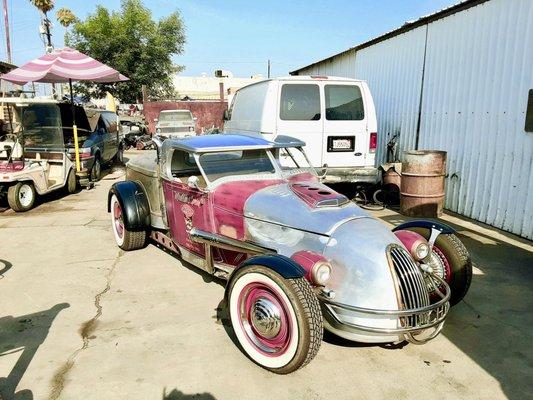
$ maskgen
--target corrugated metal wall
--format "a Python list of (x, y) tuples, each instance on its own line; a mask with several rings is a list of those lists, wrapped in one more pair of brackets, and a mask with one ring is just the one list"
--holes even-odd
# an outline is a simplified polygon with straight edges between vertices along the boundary
[(492, 0), (412, 30), (358, 51), (353, 51), (303, 70), (299, 74), (324, 74), (359, 78), (367, 80), (373, 95), (377, 111), (380, 137), (378, 159), (383, 161), (387, 134), (400, 133), (399, 148), (404, 149), (415, 147), (424, 58), (424, 46), (426, 50), (421, 109), (419, 148), (448, 150), (448, 174), (445, 208), (533, 240), (533, 133), (525, 133), (524, 127), (528, 90), (533, 88), (533, 0)]

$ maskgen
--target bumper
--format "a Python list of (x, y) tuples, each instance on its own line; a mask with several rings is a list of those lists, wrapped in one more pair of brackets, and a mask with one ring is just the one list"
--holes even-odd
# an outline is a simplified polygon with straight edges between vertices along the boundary
[(355, 167), (351, 168), (343, 167), (341, 168), (327, 168), (327, 172), (325, 177), (323, 180), (324, 183), (342, 183), (346, 182), (353, 183), (367, 183), (376, 184), (381, 181), (381, 173), (379, 169), (374, 167)]
[[(319, 295), (326, 329), (337, 335), (349, 340), (372, 343), (384, 343), (405, 340), (417, 344), (422, 344), (436, 337), (440, 332), (442, 328), (450, 307), (449, 302), (451, 291), (448, 285), (441, 279), (437, 277), (438, 282), (445, 288), (445, 293), (441, 293), (441, 299), (437, 302), (428, 306), (414, 309), (390, 310), (378, 310), (353, 306), (336, 302), (329, 298)], [(387, 328), (385, 322), (393, 322)]]

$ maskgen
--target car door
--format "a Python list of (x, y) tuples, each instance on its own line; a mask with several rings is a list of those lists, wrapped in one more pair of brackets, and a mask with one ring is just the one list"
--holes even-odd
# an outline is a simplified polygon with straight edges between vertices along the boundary
[(322, 161), (330, 167), (342, 167), (361, 166), (365, 165), (365, 157), (368, 152), (369, 138), (362, 91), (359, 85), (352, 82), (333, 82), (324, 84), (324, 99), (325, 111), (323, 121), (324, 130), (322, 152)]
[[(299, 82), (282, 82), (279, 88), (279, 102), (276, 131), (278, 135), (288, 135), (300, 139), (306, 143), (306, 151), (311, 163), (315, 167), (320, 167), (323, 165), (322, 154), (323, 142), (322, 138), (323, 130), (322, 101), (322, 97), (319, 84), (307, 81)], [(279, 161), (283, 164), (283, 158)]]
[(194, 227), (201, 230), (212, 231), (209, 215), (209, 209), (208, 194), (198, 189), (189, 187), (187, 183), (188, 178), (193, 175), (201, 178), (201, 174), (192, 155), (179, 150), (175, 150), (172, 157), (171, 168), (173, 175), (171, 179), (167, 178), (163, 179), (163, 189), (168, 222), (174, 243), (200, 256), (205, 256), (205, 245), (194, 242), (190, 239), (189, 232)]

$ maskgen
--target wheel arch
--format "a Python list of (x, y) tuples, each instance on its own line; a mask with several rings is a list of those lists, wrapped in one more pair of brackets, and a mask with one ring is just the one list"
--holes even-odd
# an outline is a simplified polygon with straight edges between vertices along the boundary
[(129, 230), (135, 231), (144, 230), (150, 227), (150, 209), (147, 197), (143, 187), (138, 182), (130, 181), (124, 181), (113, 184), (108, 193), (107, 211), (111, 213), (111, 199), (114, 194), (116, 196), (121, 207), (124, 217), (124, 226)]
[(260, 265), (270, 269), (277, 273), (286, 279), (292, 279), (304, 277), (306, 273), (305, 269), (295, 261), (285, 256), (277, 254), (268, 254), (266, 255), (259, 255), (251, 257), (243, 262), (235, 268), (227, 282), (225, 293), (225, 297), (227, 300), (228, 293), (228, 289), (236, 271), (237, 271), (252, 265)]
[(397, 226), (392, 229), (393, 232), (410, 228), (424, 228), (430, 230), (435, 229), (439, 231), (444, 234), (451, 234), (456, 233), (455, 229), (448, 225), (440, 222), (428, 220), (414, 220), (403, 223)]

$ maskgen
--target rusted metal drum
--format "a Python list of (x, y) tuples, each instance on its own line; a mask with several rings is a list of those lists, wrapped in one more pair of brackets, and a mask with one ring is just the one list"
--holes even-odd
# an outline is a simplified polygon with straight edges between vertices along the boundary
[(400, 212), (404, 215), (416, 217), (438, 217), (442, 215), (445, 190), (446, 152), (435, 150), (410, 150), (403, 153), (402, 173), (400, 199)]

